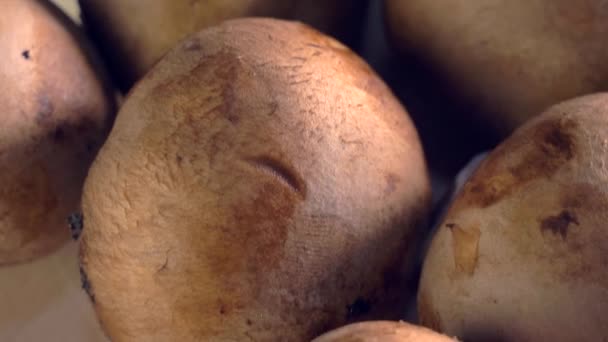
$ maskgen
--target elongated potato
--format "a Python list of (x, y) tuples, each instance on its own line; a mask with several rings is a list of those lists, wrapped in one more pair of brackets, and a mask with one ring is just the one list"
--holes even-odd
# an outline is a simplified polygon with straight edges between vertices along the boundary
[(368, 318), (396, 319), (405, 309), (404, 285), (410, 253), (414, 250), (416, 232), (427, 213), (430, 192), (428, 176), (418, 136), (406, 112), (383, 83), (364, 62), (338, 42), (302, 24), (269, 19), (233, 20), (195, 35), (167, 55), (132, 92), (121, 111), (116, 124), (87, 177), (83, 199), (84, 229), (81, 244), (81, 261), (98, 314), (109, 336), (116, 342), (138, 339), (148, 341), (238, 340), (275, 341), (305, 341), (342, 324)]
[(86, 52), (73, 24), (48, 2), (29, 0), (3, 0), (0, 4), (0, 104), (2, 111), (0, 118), (0, 264), (26, 260), (51, 252), (70, 237), (66, 219), (71, 212), (78, 210), (81, 190), (85, 175), (98, 148), (108, 132), (114, 108), (111, 96), (103, 87), (101, 79), (92, 66), (92, 60)]

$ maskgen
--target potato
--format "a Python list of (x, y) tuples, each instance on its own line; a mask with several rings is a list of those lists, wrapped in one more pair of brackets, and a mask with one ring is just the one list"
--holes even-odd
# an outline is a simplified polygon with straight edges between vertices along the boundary
[(608, 173), (605, 166), (608, 160), (608, 94), (599, 94), (575, 99), (553, 107), (520, 128), (485, 159), (454, 201), (434, 238), (424, 264), (418, 297), (420, 317), (424, 325), (469, 341), (600, 341), (608, 335), (608, 239), (606, 225), (608, 218)]
[(313, 340), (312, 342), (445, 342), (456, 341), (446, 336), (436, 333), (431, 330), (404, 322), (378, 321), (367, 322), (351, 324), (327, 333)]
[(82, 47), (74, 25), (56, 8), (44, 1), (24, 0), (3, 0), (0, 5), (0, 52), (0, 105), (2, 112), (0, 119), (0, 265), (28, 260), (51, 252), (70, 237), (66, 219), (71, 212), (78, 210), (83, 181), (88, 168), (99, 146), (108, 132), (114, 108), (111, 97), (102, 84), (102, 80), (92, 66), (92, 60)]
[(354, 44), (362, 27), (363, 12), (368, 0), (353, 0), (349, 1), (333, 0), (282, 0), (208, 0), (204, 1), (142, 0), (79, 0), (82, 7), (84, 20), (93, 35), (106, 53), (106, 57), (113, 68), (116, 77), (124, 90), (129, 89), (133, 83), (139, 79), (170, 49), (189, 34), (232, 18), (256, 16), (276, 17), (303, 21), (350, 44)]
[(305, 25), (278, 19), (235, 19), (196, 34), (170, 52), (130, 93), (106, 142), (87, 177), (83, 198), (84, 231), (81, 240), (81, 260), (100, 321), (113, 341), (215, 341), (252, 339), (258, 341), (305, 341), (346, 323), (368, 318), (395, 319), (404, 311), (404, 293), (409, 255), (414, 250), (416, 233), (428, 211), (430, 192), (428, 175), (417, 133), (405, 111), (387, 87), (367, 65), (343, 45)]
[(498, 133), (507, 134), (531, 117), (551, 105), (577, 96), (608, 89), (608, 66), (603, 62), (608, 55), (608, 45), (605, 40), (608, 29), (608, 2), (601, 0), (542, 0), (520, 1), (498, 0), (460, 0), (438, 1), (416, 0), (386, 0), (386, 16), (391, 37), (397, 47), (426, 61), (449, 86), (451, 92), (475, 111), (487, 126), (495, 128)]

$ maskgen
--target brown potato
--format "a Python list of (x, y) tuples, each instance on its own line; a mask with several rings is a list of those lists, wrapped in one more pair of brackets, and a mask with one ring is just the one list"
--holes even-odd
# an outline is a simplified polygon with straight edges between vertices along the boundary
[(83, 44), (78, 38), (75, 25), (56, 8), (44, 1), (24, 0), (3, 0), (0, 4), (0, 45), (0, 104), (2, 111), (0, 118), (0, 265), (27, 260), (49, 253), (69, 238), (66, 218), (72, 212), (77, 210), (85, 175), (99, 146), (108, 132), (114, 109), (112, 99), (92, 65), (92, 61), (82, 48)]
[(467, 341), (602, 341), (608, 334), (608, 231), (605, 226), (608, 221), (608, 174), (606, 167), (608, 160), (608, 93), (572, 100), (556, 106), (524, 125), (485, 159), (452, 204), (432, 243), (424, 264), (419, 293), (419, 314), (423, 323), (436, 330), (455, 335)]
[(395, 319), (404, 311), (404, 283), (417, 229), (427, 214), (430, 194), (429, 181), (417, 133), (404, 109), (377, 75), (359, 58), (340, 43), (304, 25), (275, 19), (234, 19), (194, 35), (170, 53), (130, 92), (109, 138), (97, 158), (86, 181), (83, 200), (85, 226), (81, 242), (81, 260), (101, 323), (114, 342), (137, 338), (143, 341), (215, 341), (251, 339), (258, 341), (305, 341), (342, 324), (366, 318)]
[(391, 36), (396, 46), (425, 60), (449, 85), (451, 92), (476, 111), (485, 122), (503, 134), (507, 134), (528, 119), (551, 105), (577, 96), (608, 89), (608, 65), (604, 62), (608, 55), (608, 44), (605, 39), (608, 34), (608, 2), (604, 0), (538, 0), (522, 1), (500, 0), (457, 0), (439, 1), (417, 0), (386, 0), (386, 15)]
[(455, 342), (455, 340), (426, 328), (402, 322), (382, 321), (371, 321), (366, 322), (351, 324), (327, 333), (313, 340), (312, 342), (451, 342)]
[(103, 49), (116, 77), (124, 90), (129, 89), (133, 83), (142, 77), (162, 56), (187, 35), (208, 27), (218, 24), (224, 20), (241, 17), (260, 16), (299, 20), (335, 36), (349, 44), (354, 44), (359, 35), (362, 25), (363, 14), (368, 0), (282, 0), (208, 0), (204, 1), (144, 0), (80, 0), (85, 23)]

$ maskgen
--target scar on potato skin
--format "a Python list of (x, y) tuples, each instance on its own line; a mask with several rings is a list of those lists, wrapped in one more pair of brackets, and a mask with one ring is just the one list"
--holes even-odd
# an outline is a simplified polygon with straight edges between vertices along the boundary
[(256, 168), (274, 175), (287, 185), (304, 199), (306, 199), (307, 192), (306, 185), (302, 178), (290, 167), (286, 165), (281, 161), (275, 158), (272, 158), (268, 156), (258, 156), (260, 157), (251, 158), (247, 160), (250, 164)]
[(576, 215), (572, 212), (568, 210), (563, 210), (557, 215), (549, 216), (543, 219), (542, 220), (540, 226), (541, 232), (549, 231), (556, 235), (558, 234), (565, 240), (567, 236), (571, 224), (579, 226), (580, 224), (578, 219)]
[(524, 185), (536, 179), (543, 178), (549, 178), (566, 163), (575, 157), (575, 139), (572, 132), (576, 130), (578, 124), (570, 119), (558, 119), (541, 123), (534, 131), (534, 145), (522, 159), (515, 165), (502, 172), (496, 172), (496, 163), (503, 158), (509, 147), (500, 148), (484, 162), (470, 183), (464, 189), (462, 197), (464, 202), (460, 206), (485, 208), (494, 204), (511, 194)]
[(481, 232), (477, 226), (466, 230), (453, 223), (447, 223), (445, 227), (449, 228), (452, 234), (452, 245), (456, 270), (467, 275), (472, 276), (476, 270), (479, 251), (479, 243)]

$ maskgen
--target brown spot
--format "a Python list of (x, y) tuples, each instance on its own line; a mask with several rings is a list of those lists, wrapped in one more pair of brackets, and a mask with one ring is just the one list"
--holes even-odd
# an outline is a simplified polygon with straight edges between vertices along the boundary
[(397, 184), (401, 181), (401, 178), (397, 175), (393, 173), (389, 173), (385, 175), (386, 183), (387, 184), (384, 193), (386, 194), (384, 195), (389, 195), (393, 193), (397, 188)]
[(516, 155), (512, 152), (518, 152), (517, 147), (511, 147), (509, 141), (495, 150), (474, 175), (470, 182), (465, 185), (462, 196), (463, 200), (455, 205), (460, 209), (464, 207), (476, 207), (485, 208), (494, 204), (513, 193), (523, 186), (536, 179), (549, 178), (566, 163), (575, 157), (575, 140), (571, 132), (576, 129), (576, 124), (573, 120), (559, 120), (547, 121), (539, 125), (534, 132), (534, 144), (530, 146), (526, 145), (518, 148), (526, 149), (520, 152), (523, 156), (513, 165), (505, 165), (504, 160), (506, 154)]
[(421, 324), (433, 330), (438, 331), (442, 331), (442, 327), (440, 315), (435, 309), (430, 298), (424, 289), (419, 290), (417, 305), (419, 320)]
[(227, 314), (229, 310), (228, 309), (226, 305), (224, 303), (220, 302), (219, 308), (219, 312), (222, 316), (223, 315)]
[(562, 210), (558, 215), (546, 217), (541, 222), (540, 228), (543, 233), (546, 231), (550, 231), (554, 234), (558, 234), (561, 235), (562, 239), (566, 239), (568, 233), (569, 227), (572, 224), (579, 225), (579, 222), (575, 214), (567, 210)]
[(249, 326), (253, 325), (253, 321), (251, 319), (247, 319), (246, 322), (247, 325)]
[(306, 185), (302, 178), (293, 168), (286, 165), (279, 160), (266, 156), (252, 158), (247, 161), (256, 168), (263, 171), (267, 172), (276, 177), (304, 199), (306, 198)]
[(452, 233), (452, 243), (455, 266), (457, 271), (464, 273), (470, 276), (474, 274), (477, 264), (479, 249), (479, 242), (481, 231), (476, 227), (466, 230), (453, 223), (446, 224)]
[(26, 60), (29, 60), (30, 58), (30, 52), (29, 50), (25, 50), (21, 52), (22, 57)]

